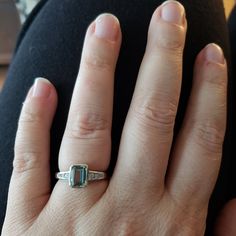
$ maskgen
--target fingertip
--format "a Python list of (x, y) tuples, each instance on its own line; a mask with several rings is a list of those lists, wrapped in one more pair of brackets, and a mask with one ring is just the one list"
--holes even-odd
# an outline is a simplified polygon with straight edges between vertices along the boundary
[(98, 38), (102, 38), (111, 41), (116, 42), (118, 38), (119, 34), (119, 30), (120, 26), (118, 18), (111, 14), (106, 13), (98, 16), (95, 21), (96, 26), (95, 27), (95, 34)]
[(58, 101), (58, 98), (56, 90), (53, 84), (47, 79), (40, 77), (39, 77), (35, 79), (34, 83), (29, 90), (25, 100), (23, 103), (21, 114), (19, 121), (28, 121), (34, 119), (42, 119), (43, 123), (47, 124), (47, 128), (51, 123), (55, 113)]
[(199, 64), (207, 63), (211, 63), (221, 65), (226, 65), (226, 61), (223, 49), (217, 44), (213, 43), (209, 43), (211, 44), (207, 44), (200, 52), (197, 57), (196, 62)]
[(185, 22), (185, 9), (183, 5), (177, 1), (169, 0), (165, 2), (164, 2), (161, 7), (161, 16), (164, 21), (172, 23), (183, 26)]
[(90, 36), (94, 36), (93, 35), (99, 39), (105, 40), (111, 43), (115, 43), (120, 41), (119, 40), (121, 37), (121, 31), (119, 19), (114, 15), (110, 13), (104, 13), (99, 15), (98, 15), (94, 21), (88, 26), (86, 37)]
[[(169, 51), (172, 50), (174, 54), (182, 55), (185, 44), (187, 28), (187, 22), (184, 8), (181, 4), (174, 1), (167, 1), (162, 5), (157, 8), (154, 12), (149, 26), (148, 35), (148, 45), (153, 45), (150, 49), (152, 52), (152, 48), (156, 46), (159, 48), (168, 49)], [(149, 48), (149, 46), (146, 47)]]
[(214, 84), (223, 85), (224, 88), (227, 83), (227, 62), (225, 58), (223, 49), (218, 45), (214, 43), (210, 43), (203, 48), (198, 55), (195, 62), (194, 71), (194, 79), (198, 81), (201, 80), (210, 82)]
[(52, 100), (52, 99), (56, 100), (57, 98), (57, 93), (55, 88), (53, 84), (47, 79), (42, 77), (37, 77), (39, 78), (35, 78), (34, 83), (29, 90), (27, 95), (26, 97), (26, 101), (34, 99), (39, 100)]
[(224, 53), (221, 47), (218, 45), (214, 43), (210, 43), (212, 44), (209, 44), (205, 47), (204, 54), (206, 60), (221, 64), (225, 64), (225, 60)]
[(169, 0), (167, 1), (166, 1), (159, 6), (157, 8), (154, 12), (152, 18), (154, 18), (159, 21), (160, 20), (161, 20), (166, 23), (172, 24), (186, 28), (187, 24), (185, 7), (179, 2), (174, 0)]

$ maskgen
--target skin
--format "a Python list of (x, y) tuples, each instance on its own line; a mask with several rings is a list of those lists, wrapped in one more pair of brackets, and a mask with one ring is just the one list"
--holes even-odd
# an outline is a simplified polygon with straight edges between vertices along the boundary
[[(228, 202), (222, 211), (216, 223), (216, 227), (215, 234), (217, 236), (223, 236), (227, 235), (228, 236), (232, 236), (236, 235), (236, 229), (235, 225), (236, 219), (236, 199), (232, 199), (232, 200)], [(236, 4), (236, 0), (234, 1)]]
[[(227, 66), (221, 49), (215, 44), (208, 45), (197, 55), (192, 90), (186, 115), (176, 143), (172, 143), (175, 118), (179, 100), (182, 76), (182, 61), (187, 25), (183, 6), (176, 2), (169, 2), (175, 15), (172, 22), (169, 21), (163, 5), (158, 7), (152, 17), (149, 30), (147, 47), (141, 67), (132, 101), (124, 127), (115, 171), (111, 179), (92, 183), (82, 189), (71, 189), (65, 181), (59, 181), (50, 193), (49, 142), (50, 138), (49, 133), (57, 103), (57, 94), (53, 84), (43, 79), (38, 79), (29, 92), (22, 109), (16, 138), (14, 166), (10, 185), (7, 209), (2, 235), (156, 235), (204, 235), (209, 199), (215, 185), (221, 161), (226, 122)], [(68, 120), (60, 150), (59, 159), (59, 171), (67, 171), (72, 164), (87, 163), (91, 170), (106, 171), (110, 162), (112, 113), (114, 74), (122, 38), (119, 22), (114, 16), (106, 14), (101, 16), (89, 26), (86, 34), (80, 68), (72, 99)], [(109, 34), (97, 29), (102, 22), (106, 24)], [(169, 152), (173, 144), (173, 152)]]
[(236, 199), (234, 199), (229, 202), (228, 202), (222, 211), (216, 223), (216, 227), (215, 234), (217, 236), (223, 236), (227, 235), (228, 236), (232, 236), (236, 235), (236, 229), (235, 225), (236, 217)]

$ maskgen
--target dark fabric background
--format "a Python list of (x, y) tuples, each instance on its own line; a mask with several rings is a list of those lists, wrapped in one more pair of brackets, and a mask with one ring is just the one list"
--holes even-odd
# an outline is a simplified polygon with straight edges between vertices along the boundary
[[(85, 31), (89, 23), (99, 14), (103, 12), (109, 12), (114, 14), (120, 19), (123, 35), (122, 47), (116, 73), (114, 111), (112, 138), (112, 160), (109, 172), (112, 173), (115, 163), (122, 129), (131, 99), (138, 71), (146, 45), (146, 38), (148, 27), (152, 13), (163, 0), (85, 0), (42, 0), (38, 6), (32, 13), (20, 34), (14, 59), (11, 65), (6, 83), (0, 97), (0, 226), (4, 219), (8, 187), (12, 169), (12, 162), (14, 154), (14, 142), (19, 114), (28, 89), (32, 85), (34, 78), (40, 76), (48, 78), (55, 86), (59, 95), (59, 104), (52, 128), (51, 157), (52, 183), (55, 184), (54, 174), (57, 170), (58, 153), (64, 129), (74, 84), (78, 70)], [(189, 28), (184, 58), (184, 71), (182, 92), (175, 130), (175, 136), (180, 127), (191, 88), (194, 61), (197, 54), (206, 44), (213, 42), (217, 43), (224, 49), (228, 62), (230, 63), (228, 36), (222, 0), (182, 0), (187, 12), (188, 24)], [(235, 86), (230, 76), (229, 89), (229, 105), (228, 128), (224, 150), (222, 169), (210, 206), (210, 210), (208, 222), (209, 227), (206, 234), (210, 235), (213, 222), (218, 211), (230, 195), (230, 183), (232, 160), (233, 156), (232, 151), (235, 144), (235, 132), (232, 120), (233, 114), (233, 93), (235, 93)]]
[(235, 142), (236, 136), (235, 138), (236, 122), (236, 103), (235, 105), (236, 99), (236, 90), (235, 92), (236, 84), (236, 7), (235, 7), (232, 12), (228, 21), (229, 30), (230, 36), (231, 56), (231, 60), (232, 64), (231, 69), (232, 67), (232, 98), (231, 102), (232, 110), (232, 121), (233, 133), (234, 133), (232, 137), (233, 144), (231, 147), (231, 156), (232, 156), (230, 168), (230, 177), (231, 181), (230, 188), (230, 194), (232, 198), (236, 196), (236, 151), (234, 147), (235, 147)]

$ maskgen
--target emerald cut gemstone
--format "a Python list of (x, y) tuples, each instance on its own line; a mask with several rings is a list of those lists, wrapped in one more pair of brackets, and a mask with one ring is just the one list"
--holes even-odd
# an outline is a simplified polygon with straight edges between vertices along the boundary
[(76, 188), (74, 187), (81, 188), (87, 186), (88, 182), (88, 166), (86, 165), (74, 165), (70, 167), (70, 176), (69, 180), (70, 182), (70, 186)]

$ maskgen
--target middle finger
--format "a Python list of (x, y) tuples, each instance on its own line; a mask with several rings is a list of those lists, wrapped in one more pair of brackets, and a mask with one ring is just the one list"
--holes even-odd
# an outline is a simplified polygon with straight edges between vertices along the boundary
[(114, 174), (114, 179), (118, 179), (121, 182), (120, 178), (125, 178), (125, 183), (140, 183), (147, 186), (153, 185), (157, 186), (164, 185), (164, 179), (173, 137), (173, 131), (180, 93), (182, 74), (182, 59), (187, 26), (184, 9), (182, 5), (174, 1), (168, 1), (157, 9), (154, 13), (150, 24), (147, 48), (140, 70), (134, 94), (123, 132), (117, 167)]

